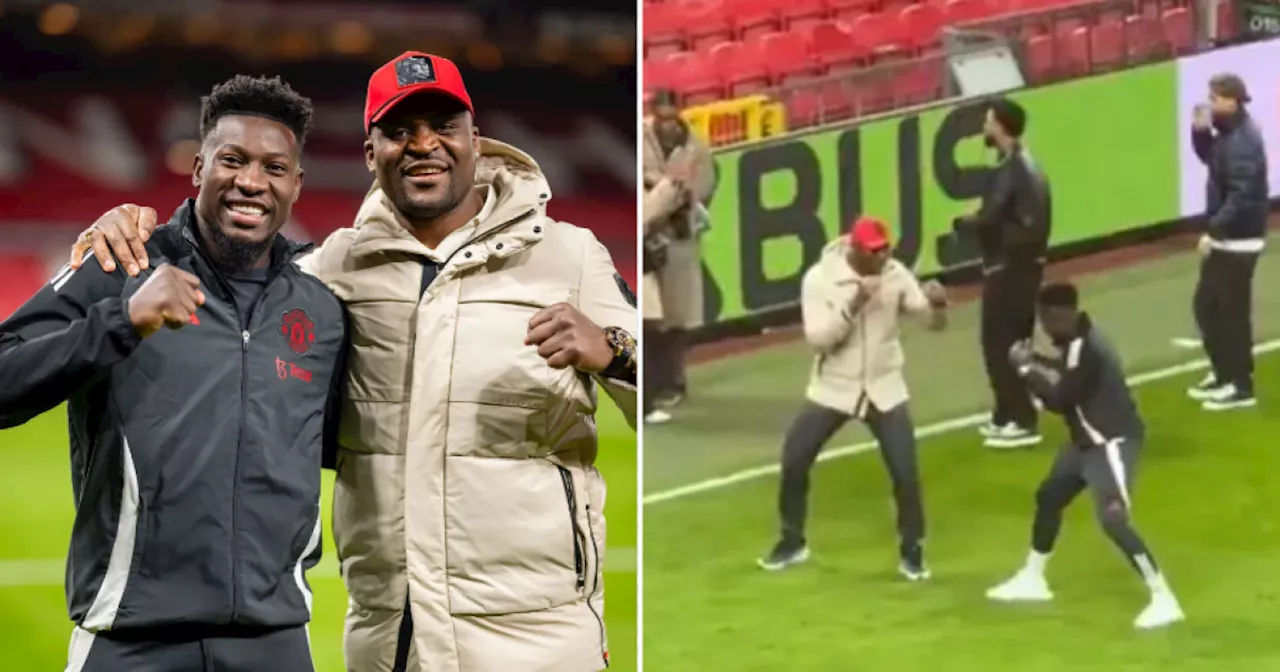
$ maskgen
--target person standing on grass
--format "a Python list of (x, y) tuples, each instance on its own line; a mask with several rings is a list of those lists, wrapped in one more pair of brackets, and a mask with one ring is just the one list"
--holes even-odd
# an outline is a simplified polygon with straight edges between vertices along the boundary
[(213, 88), (201, 102), (200, 149), (194, 159), (193, 181), (199, 193), (179, 206), (169, 224), (138, 244), (154, 264), (153, 271), (90, 262), (77, 269), (66, 267), (0, 327), (0, 427), (13, 427), (67, 401), (75, 514), (66, 572), (67, 605), (74, 624), (66, 672), (237, 670), (247, 672), (312, 671), (308, 625), (313, 597), (304, 573), (318, 562), (321, 545), (321, 466), (332, 466), (347, 333), (343, 308), (335, 294), (296, 265), (310, 247), (279, 236), (304, 181), (299, 157), (311, 122), (312, 104), (279, 79), (238, 76)]
[(913, 424), (908, 407), (908, 394), (903, 374), (904, 354), (899, 339), (899, 317), (903, 312), (925, 318), (932, 329), (939, 330), (946, 326), (947, 293), (935, 280), (921, 284), (906, 266), (891, 257), (891, 244), (885, 223), (865, 216), (857, 220), (848, 234), (826, 245), (818, 262), (805, 273), (802, 283), (802, 316), (805, 340), (817, 351), (803, 407), (787, 432), (782, 450), (782, 477), (778, 503), (781, 520), (781, 539), (757, 564), (769, 571), (779, 570), (809, 559), (805, 528), (810, 472), (821, 449), (847, 421), (856, 418), (865, 423), (876, 437), (889, 474), (897, 510), (900, 573), (913, 582), (931, 576), (922, 556), (925, 526)]
[[(646, 371), (654, 385), (658, 409), (670, 409), (682, 403), (687, 393), (686, 362), (690, 333), (704, 324), (704, 294), (700, 239), (708, 225), (706, 208), (714, 194), (716, 185), (715, 165), (709, 148), (682, 117), (676, 93), (666, 89), (654, 92), (651, 117), (642, 124), (642, 158), (644, 187), (654, 210), (666, 213), (665, 217), (646, 228), (646, 243), (662, 240), (663, 259), (654, 272), (663, 307), (663, 329), (646, 337), (646, 369), (653, 367), (655, 371)], [(676, 188), (661, 189), (662, 200), (654, 202), (655, 189), (665, 180)], [(657, 414), (650, 421), (663, 421), (663, 414)]]
[(989, 599), (1006, 602), (1051, 600), (1053, 596), (1043, 573), (1059, 534), (1065, 509), (1086, 488), (1093, 497), (1096, 517), (1104, 532), (1123, 553), (1150, 589), (1150, 602), (1135, 620), (1135, 627), (1146, 629), (1163, 626), (1185, 618), (1178, 602), (1144, 541), (1132, 526), (1130, 517), (1135, 470), (1145, 441), (1145, 427), (1125, 378), (1120, 357), (1110, 342), (1079, 307), (1078, 291), (1071, 283), (1046, 285), (1039, 293), (1038, 314), (1045, 331), (1063, 351), (1062, 361), (1050, 365), (1037, 361), (1029, 340), (1013, 345), (1007, 358), (1033, 394), (1043, 402), (1046, 409), (1064, 416), (1070, 437), (1037, 490), (1031, 548), (1024, 566), (1012, 578), (986, 592)]
[[(510, 670), (592, 672), (610, 665), (604, 615), (605, 481), (595, 465), (599, 445), (595, 423), (599, 390), (608, 392), (633, 427), (636, 414), (635, 297), (592, 232), (547, 216), (551, 190), (536, 162), (520, 150), (479, 135), (471, 99), (455, 63), (430, 53), (406, 52), (374, 71), (368, 86), (364, 119), (366, 164), (376, 178), (351, 227), (338, 230), (299, 264), (334, 290), (351, 314), (352, 349), (339, 438), (333, 528), (349, 601), (343, 648), (351, 672)], [(88, 233), (100, 261), (131, 253), (128, 240), (155, 225), (119, 208), (102, 217)]]
[(1043, 277), (1051, 225), (1051, 203), (1049, 181), (1022, 141), (1027, 122), (1025, 109), (1011, 100), (999, 99), (990, 104), (984, 127), (985, 143), (999, 152), (999, 164), (993, 172), (991, 185), (979, 211), (956, 219), (955, 227), (975, 229), (983, 249), (983, 281), (980, 330), (985, 367), (996, 404), (990, 421), (979, 428), (989, 448), (1011, 448), (1040, 444), (1037, 409), (1006, 358), (1010, 345), (1029, 337), (1034, 331), (1036, 292)]
[(1262, 133), (1244, 106), (1251, 100), (1242, 78), (1230, 73), (1216, 75), (1209, 82), (1209, 104), (1197, 106), (1192, 126), (1192, 143), (1197, 156), (1207, 166), (1206, 201), (1209, 229), (1199, 240), (1198, 248), (1203, 258), (1193, 301), (1194, 314), (1212, 370), (1199, 384), (1186, 391), (1207, 410), (1219, 411), (1256, 406), (1253, 381), (1252, 285), (1258, 261), (1264, 248), (1270, 206), (1267, 158)]

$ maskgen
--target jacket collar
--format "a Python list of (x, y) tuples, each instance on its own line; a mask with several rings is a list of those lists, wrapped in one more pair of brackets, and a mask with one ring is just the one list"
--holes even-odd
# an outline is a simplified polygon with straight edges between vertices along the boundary
[[(198, 234), (195, 210), (195, 199), (189, 197), (176, 209), (165, 227), (160, 227), (160, 231), (170, 232), (169, 236), (179, 236), (199, 253), (212, 262)], [(294, 257), (313, 248), (314, 244), (291, 241), (281, 234), (277, 233), (272, 242), (270, 257), (270, 269), (276, 271), (292, 261)]]
[[(475, 235), (457, 251), (467, 250), (471, 255), (455, 253), (444, 265), (456, 271), (481, 264), (491, 256), (506, 257), (515, 254), (540, 240), (546, 232), (540, 221), (545, 214), (546, 204), (551, 198), (551, 190), (537, 163), (522, 150), (488, 138), (481, 138), (479, 158), (477, 162), (476, 184), (489, 186), (494, 200), (491, 213), (480, 222)], [(408, 226), (376, 182), (366, 196), (356, 217), (357, 233), (350, 251), (354, 257), (389, 252), (401, 252), (427, 259), (427, 248), (411, 234)]]

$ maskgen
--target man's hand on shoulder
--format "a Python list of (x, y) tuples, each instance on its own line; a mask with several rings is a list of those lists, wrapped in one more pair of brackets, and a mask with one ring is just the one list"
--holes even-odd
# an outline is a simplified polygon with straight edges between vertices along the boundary
[(526, 345), (537, 345), (539, 355), (544, 358), (551, 367), (557, 369), (572, 368), (588, 373), (598, 373), (604, 371), (615, 356), (603, 328), (595, 324), (574, 306), (568, 303), (558, 303), (536, 313), (530, 321), (526, 338)]
[(150, 265), (145, 245), (157, 226), (157, 214), (153, 208), (129, 204), (125, 204), (109, 210), (79, 236), (71, 251), (70, 265), (74, 269), (79, 270), (87, 253), (91, 251), (105, 272), (114, 272), (118, 260), (128, 275), (135, 277)]

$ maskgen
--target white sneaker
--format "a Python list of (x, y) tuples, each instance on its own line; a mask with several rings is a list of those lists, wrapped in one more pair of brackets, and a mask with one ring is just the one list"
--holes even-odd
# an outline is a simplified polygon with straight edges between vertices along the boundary
[(673, 419), (672, 415), (664, 410), (658, 409), (651, 412), (643, 418), (645, 423), (654, 425), (667, 423)]
[(1227, 398), (1235, 394), (1235, 386), (1229, 383), (1219, 384), (1212, 372), (1198, 384), (1187, 389), (1186, 393), (1189, 398), (1197, 401), (1218, 400)]
[(988, 590), (986, 594), (987, 598), (995, 601), (1006, 602), (1041, 602), (1053, 600), (1053, 595), (1044, 576), (1024, 569), (1020, 571), (1010, 579)]
[(1157, 592), (1152, 595), (1151, 601), (1143, 610), (1134, 621), (1134, 627), (1141, 629), (1152, 629), (1166, 626), (1185, 619), (1185, 616), (1178, 602), (1173, 594), (1169, 592)]
[(1013, 423), (1009, 423), (998, 428), (992, 433), (987, 435), (983, 445), (994, 448), (1014, 448), (1034, 446), (1042, 442), (1042, 437), (1038, 434), (1023, 428)]

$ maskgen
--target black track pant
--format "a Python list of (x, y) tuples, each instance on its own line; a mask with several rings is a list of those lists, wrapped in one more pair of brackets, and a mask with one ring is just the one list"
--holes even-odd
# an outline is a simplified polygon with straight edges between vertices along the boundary
[(1216, 380), (1220, 383), (1233, 383), (1239, 391), (1249, 394), (1253, 393), (1253, 370), (1252, 285), (1259, 254), (1213, 250), (1202, 261), (1193, 303), (1195, 318), (1202, 337), (1204, 348), (1211, 363)]
[[(782, 453), (782, 476), (779, 500), (783, 544), (797, 548), (805, 544), (805, 529), (810, 473), (820, 451), (835, 433), (852, 418), (848, 415), (807, 401), (787, 432)], [(906, 402), (886, 412), (870, 410), (865, 421), (879, 444), (880, 452), (888, 470), (897, 510), (897, 526), (902, 550), (917, 547), (924, 538), (925, 526), (913, 425)]]
[(1034, 430), (1037, 426), (1037, 413), (1024, 383), (1008, 360), (1008, 354), (1014, 343), (1031, 337), (1035, 323), (1035, 304), (1043, 273), (1043, 265), (1038, 262), (1024, 265), (1009, 265), (984, 277), (981, 311), (980, 334), (986, 371), (995, 402), (993, 423), (1002, 425), (1012, 422), (1025, 429)]
[(78, 628), (73, 632), (66, 672), (314, 672), (308, 634), (303, 626), (279, 629), (213, 628), (91, 633)]
[(1070, 444), (1061, 449), (1048, 475), (1036, 492), (1036, 510), (1032, 533), (1032, 548), (1038, 552), (1047, 554), (1052, 550), (1059, 534), (1065, 509), (1083, 490), (1088, 489), (1093, 499), (1095, 515), (1102, 529), (1139, 573), (1146, 571), (1142, 566), (1143, 561), (1149, 564), (1149, 570), (1155, 572), (1156, 564), (1144, 542), (1131, 525), (1129, 514), (1131, 505), (1131, 492), (1138, 460), (1142, 447), (1141, 442), (1131, 439), (1110, 441), (1106, 446), (1082, 448)]

